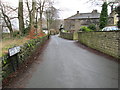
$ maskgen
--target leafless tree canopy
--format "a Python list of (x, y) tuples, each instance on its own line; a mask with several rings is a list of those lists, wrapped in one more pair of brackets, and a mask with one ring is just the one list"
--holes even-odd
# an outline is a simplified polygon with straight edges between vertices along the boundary
[(13, 8), (13, 6), (11, 6), (5, 3), (1, 2), (0, 7), (0, 9), (2, 13), (2, 17), (5, 23), (6, 24), (1, 25), (3, 26), (7, 26), (10, 31), (12, 37), (13, 30), (11, 20), (19, 17), (17, 17), (17, 12), (18, 8)]
[(58, 18), (57, 11), (58, 10), (53, 7), (54, 3), (54, 0), (19, 0), (18, 7), (13, 8), (13, 6), (10, 6), (12, 5), (5, 3), (7, 4), (3, 3), (0, 5), (3, 18), (7, 27), (8, 27), (11, 33), (13, 32), (11, 20), (17, 18), (18, 18), (19, 22), (19, 30), (21, 34), (23, 32), (21, 31), (25, 28), (23, 27), (26, 26), (30, 27), (30, 29), (33, 29), (35, 25), (36, 27), (37, 25), (37, 31), (38, 33), (42, 32), (43, 23), (42, 19), (43, 21), (43, 17), (45, 17), (45, 14), (44, 14), (46, 10), (50, 10), (51, 12), (50, 16), (49, 14), (49, 19), (54, 20), (57, 18)]
[(95, 5), (100, 5), (104, 2), (107, 2), (109, 4), (107, 5), (119, 3), (120, 1), (118, 0), (89, 0), (85, 3), (89, 3), (88, 2)]
[(89, 2), (90, 3), (93, 5), (100, 5), (100, 6), (104, 3), (102, 2), (107, 2), (107, 4), (111, 7), (111, 11), (113, 11), (116, 4), (120, 3), (120, 1), (118, 0), (88, 0), (87, 3)]

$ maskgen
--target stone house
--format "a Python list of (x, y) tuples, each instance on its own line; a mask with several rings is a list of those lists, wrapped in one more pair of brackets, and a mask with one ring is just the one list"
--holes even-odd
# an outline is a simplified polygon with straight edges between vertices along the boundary
[(79, 13), (79, 11), (76, 12), (78, 13), (66, 19), (64, 19), (64, 26), (65, 30), (79, 30), (81, 26), (88, 26), (90, 24), (95, 24), (96, 26), (100, 23), (99, 22), (100, 13), (97, 12), (97, 10), (94, 10), (90, 13)]
[(119, 19), (118, 20), (118, 15), (115, 11), (114, 9), (110, 14), (109, 16), (109, 20), (108, 18), (109, 25), (117, 25), (117, 23)]
[[(81, 26), (87, 26), (91, 24), (95, 24), (97, 28), (99, 26), (99, 22), (100, 14), (97, 10), (94, 10), (90, 13), (79, 13), (79, 11), (76, 11), (78, 12), (74, 15), (66, 19), (64, 19), (64, 29), (67, 30), (74, 31), (78, 31), (79, 30)], [(116, 25), (116, 24), (118, 20), (117, 21), (117, 16), (115, 12), (112, 12), (109, 16), (108, 22), (110, 22), (107, 24), (112, 25)]]

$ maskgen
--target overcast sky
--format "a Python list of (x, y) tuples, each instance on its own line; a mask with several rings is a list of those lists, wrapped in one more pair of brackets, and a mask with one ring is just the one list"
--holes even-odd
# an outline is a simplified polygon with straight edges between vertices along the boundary
[(55, 7), (60, 9), (61, 10), (60, 15), (60, 17), (64, 19), (68, 17), (77, 13), (78, 10), (80, 13), (92, 12), (93, 9), (97, 9), (100, 13), (101, 11), (101, 6), (97, 6), (90, 4), (92, 3), (87, 3), (88, 0), (60, 0), (56, 3)]
[[(92, 12), (93, 9), (97, 9), (99, 13), (100, 11), (101, 13), (101, 6), (97, 5), (99, 6), (93, 5), (91, 3), (87, 3), (88, 0), (55, 0), (55, 5), (54, 6), (58, 9), (60, 9), (60, 18), (63, 19), (67, 18), (77, 13), (78, 10), (80, 13)], [(18, 6), (18, 0), (4, 0), (4, 2), (9, 2), (14, 6)]]

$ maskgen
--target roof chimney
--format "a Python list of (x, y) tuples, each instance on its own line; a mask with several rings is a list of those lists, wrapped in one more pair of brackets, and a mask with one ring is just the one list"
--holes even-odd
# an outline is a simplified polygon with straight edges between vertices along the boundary
[(79, 14), (79, 11), (77, 11), (77, 14)]
[(98, 13), (97, 10), (93, 10), (92, 13)]

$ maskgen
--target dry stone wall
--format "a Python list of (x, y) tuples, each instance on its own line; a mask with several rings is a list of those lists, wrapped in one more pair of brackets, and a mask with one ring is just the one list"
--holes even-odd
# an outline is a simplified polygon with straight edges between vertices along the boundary
[(120, 31), (110, 31), (102, 32), (98, 31), (100, 32), (79, 32), (78, 35), (78, 41), (90, 47), (100, 51), (107, 54), (119, 59), (120, 59), (120, 45), (119, 47), (120, 43)]
[(73, 33), (61, 32), (60, 33), (60, 37), (64, 38), (65, 39), (73, 40)]

